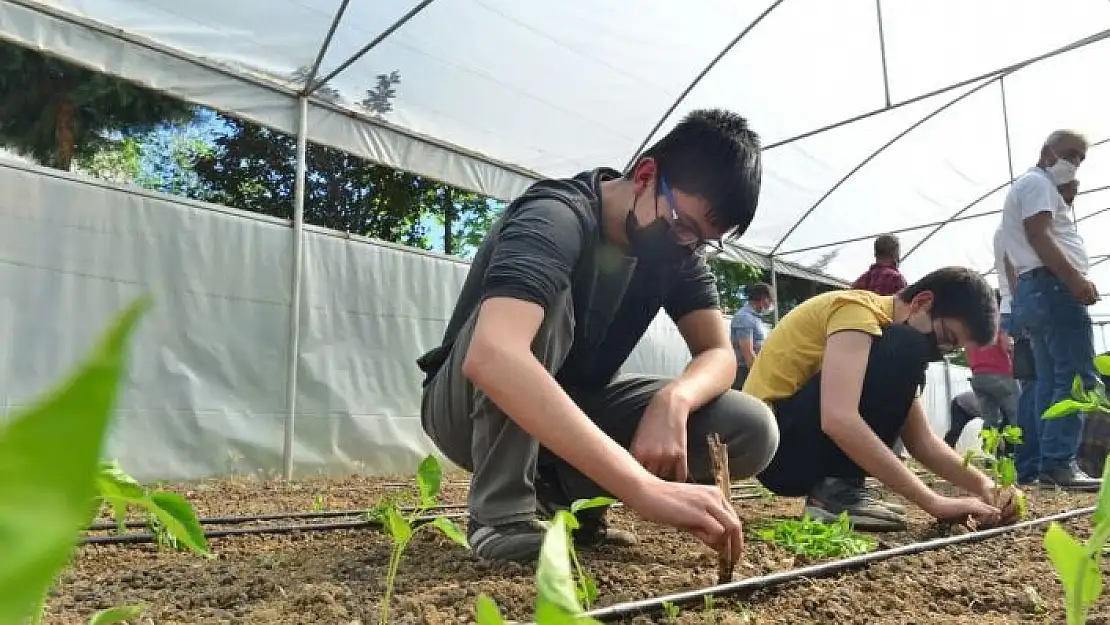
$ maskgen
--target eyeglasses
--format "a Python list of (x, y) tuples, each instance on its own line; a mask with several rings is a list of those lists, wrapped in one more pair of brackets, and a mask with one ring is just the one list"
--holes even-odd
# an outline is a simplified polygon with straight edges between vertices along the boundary
[(665, 177), (659, 176), (659, 188), (666, 201), (671, 213), (670, 232), (676, 243), (682, 246), (691, 248), (695, 252), (702, 252), (706, 247), (718, 252), (723, 251), (723, 246), (720, 241), (705, 238), (698, 225), (690, 219), (685, 218), (678, 212), (676, 199)]

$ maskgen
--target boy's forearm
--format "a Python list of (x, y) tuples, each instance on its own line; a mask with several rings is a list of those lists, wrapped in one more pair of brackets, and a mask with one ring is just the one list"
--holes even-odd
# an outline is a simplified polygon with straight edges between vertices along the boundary
[(736, 360), (731, 348), (716, 347), (703, 351), (695, 356), (683, 371), (660, 392), (671, 393), (681, 399), (691, 413), (730, 389), (736, 374)]

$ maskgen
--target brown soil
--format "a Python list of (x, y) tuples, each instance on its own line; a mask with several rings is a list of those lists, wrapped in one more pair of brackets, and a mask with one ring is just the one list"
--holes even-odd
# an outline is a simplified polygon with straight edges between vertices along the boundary
[[(147, 607), (140, 623), (177, 624), (376, 624), (390, 547), (389, 538), (370, 529), (283, 535), (218, 538), (211, 541), (218, 558), (207, 560), (146, 545), (82, 547), (49, 601), (46, 623), (83, 623), (97, 609), (139, 602)], [(670, 621), (661, 615), (632, 617), (625, 623), (894, 623), (1063, 623), (1063, 593), (1044, 554), (1040, 530), (1019, 533), (981, 543), (887, 561), (837, 578), (806, 581), (726, 601), (719, 599), (712, 610), (692, 605)], [(407, 624), (472, 623), (472, 608), (479, 593), (491, 594), (508, 618), (529, 620), (534, 600), (534, 567), (482, 563), (433, 532), (425, 530), (411, 544), (397, 575), (392, 623)], [(582, 551), (582, 563), (599, 581), (601, 606), (714, 585), (716, 581), (716, 557), (689, 536), (635, 520), (626, 510), (612, 512), (614, 524), (638, 532), (642, 544), (632, 548)], [(370, 507), (383, 496), (412, 490), (388, 485), (405, 479), (351, 478), (284, 483), (278, 481), (224, 480), (166, 486), (187, 495), (201, 516), (307, 511), (320, 504), (329, 509)], [(781, 548), (749, 540), (745, 560), (737, 564), (736, 579), (808, 565)], [(801, 499), (743, 500), (737, 505), (749, 526), (763, 520), (800, 514)], [(1030, 512), (1036, 516), (1094, 504), (1094, 495), (1072, 495), (1044, 490), (1030, 490)], [(884, 547), (935, 537), (938, 531), (925, 514), (911, 507), (912, 526), (908, 532), (877, 535)], [(465, 501), (465, 475), (448, 476), (443, 499), (456, 504)], [(1091, 623), (1110, 623), (1110, 609), (1101, 604), (1092, 613)], [(1086, 538), (1089, 517), (1066, 524), (1069, 530)]]

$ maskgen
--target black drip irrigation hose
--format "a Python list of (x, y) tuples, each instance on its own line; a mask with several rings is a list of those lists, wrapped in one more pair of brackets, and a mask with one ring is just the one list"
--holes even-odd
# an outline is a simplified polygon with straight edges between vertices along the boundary
[(689, 605), (702, 600), (707, 596), (720, 597), (775, 587), (804, 578), (818, 578), (892, 558), (921, 553), (955, 545), (978, 542), (1009, 533), (1094, 513), (1095, 506), (1067, 511), (1010, 525), (909, 544), (842, 559), (736, 581), (695, 590), (613, 605), (585, 612), (582, 616), (604, 621), (662, 610), (665, 603), (676, 605)]
[[(381, 527), (381, 522), (374, 520), (362, 520), (331, 523), (318, 523), (293, 525), (205, 530), (204, 535), (208, 539), (232, 536), (253, 535), (289, 534), (302, 532), (352, 530)], [(156, 536), (149, 532), (136, 532), (127, 534), (84, 536), (79, 544), (138, 544), (155, 542)], [(464, 512), (415, 517), (413, 525), (421, 525), (441, 518), (454, 520), (464, 518), (468, 515)]]
[[(356, 521), (344, 521), (332, 523), (314, 523), (205, 530), (205, 538), (216, 538), (232, 536), (282, 534), (313, 531), (336, 531), (382, 527), (379, 520), (369, 518)], [(338, 510), (306, 513), (284, 513), (246, 517), (214, 517), (198, 519), (201, 525), (225, 525), (242, 524), (256, 521), (313, 518), (331, 518), (345, 516), (366, 515), (367, 510)], [(85, 535), (78, 544), (139, 544), (155, 542), (156, 536), (149, 532), (132, 532), (120, 534), (98, 535)], [(454, 520), (466, 518), (469, 514), (457, 509), (466, 507), (462, 504), (452, 504), (429, 508), (424, 511), (452, 509), (458, 511), (420, 516), (415, 519), (415, 523), (420, 524), (442, 518)], [(740, 493), (732, 496), (733, 501), (761, 497), (759, 493)], [(116, 528), (115, 524), (104, 522), (93, 525), (91, 529), (102, 531)], [(124, 527), (148, 527), (145, 522), (127, 522)], [(618, 502), (610, 508), (620, 508), (624, 505)], [(407, 508), (399, 511), (411, 513), (413, 509)]]
[[(303, 520), (326, 519), (361, 516), (372, 513), (375, 509), (340, 509), (336, 510), (305, 511), (270, 513), (254, 515), (241, 515), (202, 517), (197, 520), (200, 525), (241, 525), (259, 522), (290, 520)], [(437, 513), (441, 512), (449, 513), (466, 508), (466, 504), (441, 504), (422, 509), (426, 512)], [(97, 521), (89, 526), (86, 531), (93, 532), (116, 530), (118, 526), (114, 521)], [(148, 522), (141, 520), (128, 520), (122, 525), (129, 529), (139, 529), (148, 527)], [(733, 501), (757, 498), (761, 496), (757, 493), (741, 492), (732, 496)], [(417, 510), (411, 506), (405, 506), (398, 509), (402, 514), (411, 514)], [(733, 485), (734, 491), (752, 488), (746, 485)], [(618, 502), (613, 508), (622, 507)]]

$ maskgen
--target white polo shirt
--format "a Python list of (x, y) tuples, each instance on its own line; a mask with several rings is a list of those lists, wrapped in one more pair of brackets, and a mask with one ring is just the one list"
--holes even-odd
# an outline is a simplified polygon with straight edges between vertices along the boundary
[(1006, 253), (1004, 236), (1001, 224), (996, 230), (993, 239), (993, 244), (995, 271), (998, 277), (999, 291), (1001, 299), (999, 308), (1000, 314), (1007, 314), (1011, 312), (1011, 293), (1007, 277), (1004, 258)]
[(1015, 180), (1004, 200), (1000, 240), (1004, 243), (1003, 248), (1018, 275), (1042, 266), (1042, 262), (1026, 237), (1023, 221), (1041, 212), (1051, 212), (1050, 234), (1061, 249), (1067, 259), (1081, 274), (1086, 275), (1089, 267), (1089, 261), (1083, 239), (1079, 234), (1072, 218), (1072, 212), (1065, 202), (1047, 173), (1038, 167), (1032, 167)]

